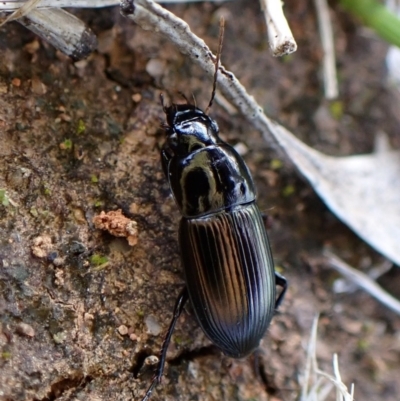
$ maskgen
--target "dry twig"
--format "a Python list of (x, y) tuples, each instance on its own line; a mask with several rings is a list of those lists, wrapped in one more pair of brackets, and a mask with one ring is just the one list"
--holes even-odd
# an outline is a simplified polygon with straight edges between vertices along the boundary
[(400, 314), (400, 301), (395, 298), (382, 289), (376, 282), (366, 275), (350, 266), (331, 252), (325, 250), (324, 255), (327, 259), (328, 265), (353, 282), (372, 296), (389, 308), (398, 314)]
[(284, 15), (282, 7), (283, 2), (280, 0), (260, 0), (268, 31), (269, 42), (273, 56), (277, 57), (289, 54), (295, 52), (297, 49), (297, 44), (293, 36), (287, 21)]
[(334, 387), (336, 390), (336, 401), (354, 401), (354, 386), (352, 383), (350, 393), (347, 388), (347, 387), (343, 382), (339, 370), (337, 353), (333, 355), (333, 369), (334, 375), (329, 374), (319, 369), (316, 356), (317, 338), (318, 317), (317, 315), (314, 319), (307, 351), (307, 355), (306, 366), (303, 380), (302, 391), (300, 401), (324, 401), (331, 392)]
[(338, 95), (338, 86), (336, 70), (335, 49), (334, 47), (333, 34), (328, 5), (326, 0), (314, 0), (318, 19), (321, 40), (324, 53), (323, 62), (323, 73), (325, 93), (325, 97), (328, 99), (335, 99)]

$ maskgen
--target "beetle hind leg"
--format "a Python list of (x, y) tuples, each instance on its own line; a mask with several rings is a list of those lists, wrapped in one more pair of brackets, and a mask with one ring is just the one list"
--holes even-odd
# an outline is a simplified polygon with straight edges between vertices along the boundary
[(278, 296), (278, 297), (275, 303), (275, 310), (277, 310), (283, 300), (285, 294), (288, 286), (286, 278), (277, 272), (275, 270), (275, 275), (276, 285), (282, 287), (282, 290)]
[(181, 291), (175, 303), (173, 316), (162, 346), (160, 354), (159, 360), (154, 377), (142, 400), (143, 401), (147, 401), (150, 397), (156, 385), (160, 383), (164, 371), (167, 351), (177, 321), (182, 312), (188, 298), (187, 288), (185, 286)]

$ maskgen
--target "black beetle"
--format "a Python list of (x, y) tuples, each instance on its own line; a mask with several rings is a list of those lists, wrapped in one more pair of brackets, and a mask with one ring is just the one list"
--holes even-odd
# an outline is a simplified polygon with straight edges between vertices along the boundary
[[(149, 398), (156, 384), (160, 382), (164, 368), (167, 349), (176, 323), (188, 298), (189, 298), (198, 321), (208, 338), (227, 355), (234, 358), (244, 358), (256, 349), (287, 289), (287, 280), (275, 272), (270, 246), (262, 216), (255, 202), (255, 187), (249, 170), (242, 158), (234, 148), (221, 140), (217, 123), (199, 108), (190, 104), (173, 104), (166, 107), (161, 96), (161, 100), (167, 122), (164, 126), (167, 137), (161, 151), (162, 166), (177, 204), (182, 214), (179, 230), (179, 243), (186, 284), (177, 299), (172, 320), (163, 344), (155, 376), (143, 399), (145, 401)], [(207, 110), (211, 107), (214, 98), (223, 34), (223, 22), (221, 22), (220, 46), (217, 56), (212, 95)], [(276, 298), (276, 284), (283, 288)]]

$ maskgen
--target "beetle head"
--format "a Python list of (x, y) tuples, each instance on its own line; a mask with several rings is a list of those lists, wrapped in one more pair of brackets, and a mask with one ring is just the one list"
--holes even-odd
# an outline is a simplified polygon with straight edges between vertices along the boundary
[(167, 136), (167, 142), (170, 148), (175, 152), (181, 154), (188, 154), (205, 147), (215, 145), (222, 142), (218, 136), (219, 129), (217, 123), (203, 112), (202, 110), (191, 104), (173, 104), (169, 106), (165, 106), (162, 99), (163, 109), (166, 115), (167, 124), (164, 125)]

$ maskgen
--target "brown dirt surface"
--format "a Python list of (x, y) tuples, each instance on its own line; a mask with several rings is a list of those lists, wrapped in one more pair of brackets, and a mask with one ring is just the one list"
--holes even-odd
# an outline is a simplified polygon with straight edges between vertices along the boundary
[[(179, 215), (160, 166), (159, 151), (164, 136), (159, 124), (165, 118), (158, 98), (161, 92), (176, 100), (179, 91), (195, 96), (201, 108), (208, 104), (212, 82), (162, 37), (144, 31), (119, 15), (119, 8), (76, 12), (99, 36), (99, 49), (89, 59), (75, 64), (15, 22), (0, 28), (0, 188), (2, 196), (0, 204), (0, 401), (140, 400), (152, 377), (152, 366), (146, 366), (147, 356), (158, 355), (176, 297), (183, 285), (177, 240)], [(351, 264), (366, 271), (383, 260), (332, 214), (288, 163), (278, 163), (274, 150), (267, 148), (258, 132), (241, 115), (233, 115), (217, 101), (210, 114), (218, 121), (224, 139), (247, 150), (244, 157), (254, 175), (258, 190), (258, 204), (269, 216), (271, 242), (277, 267), (290, 280), (289, 292), (262, 343), (258, 356), (237, 361), (223, 356), (204, 336), (188, 306), (179, 321), (168, 353), (164, 381), (153, 394), (152, 400), (249, 400), (291, 401), (299, 398), (299, 379), (304, 371), (305, 349), (315, 313), (320, 313), (318, 355), (321, 368), (331, 371), (332, 353), (338, 353), (343, 381), (355, 384), (357, 400), (398, 401), (400, 392), (400, 318), (360, 291), (336, 295), (331, 288), (337, 274), (307, 261), (328, 245)], [(272, 58), (268, 50), (265, 25), (257, 2), (239, 0), (220, 4), (202, 3), (169, 7), (215, 50), (218, 44), (218, 17), (223, 13), (227, 22), (222, 60), (225, 67), (231, 69), (272, 118), (278, 119), (307, 143), (329, 154), (344, 155), (371, 151), (377, 130), (388, 132), (393, 147), (400, 148), (400, 106), (394, 90), (386, 84), (384, 58), (387, 46), (353, 21), (335, 5), (332, 9), (341, 97), (334, 103), (323, 100), (320, 68), (322, 55), (314, 9), (307, 1), (287, 2), (286, 12), (299, 46), (297, 53), (282, 59)], [(129, 247), (125, 238), (118, 238), (94, 228), (93, 217), (101, 212), (119, 210), (138, 225), (137, 245)], [(395, 266), (380, 282), (400, 298), (400, 272)]]

